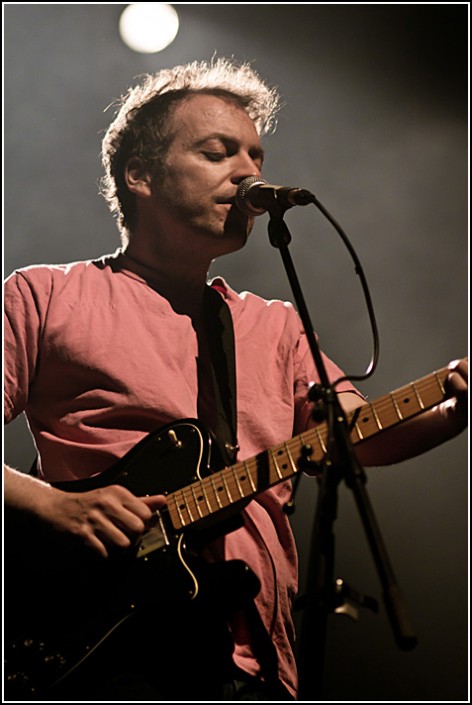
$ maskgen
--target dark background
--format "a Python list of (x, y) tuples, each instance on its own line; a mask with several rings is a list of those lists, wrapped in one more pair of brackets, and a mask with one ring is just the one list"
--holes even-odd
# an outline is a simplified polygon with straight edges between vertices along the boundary
[[(467, 4), (374, 5), (268, 4), (177, 4), (181, 26), (175, 42), (160, 54), (144, 55), (131, 51), (120, 40), (116, 24), (125, 4), (4, 4), (5, 40), (5, 204), (4, 275), (15, 268), (39, 262), (57, 263), (98, 256), (119, 246), (118, 232), (98, 192), (100, 140), (113, 115), (104, 108), (125, 91), (136, 75), (196, 59), (209, 59), (215, 53), (251, 61), (262, 76), (280, 89), (284, 105), (276, 134), (267, 138), (265, 177), (272, 182), (310, 188), (346, 230), (362, 262), (372, 293), (381, 336), (380, 362), (374, 378), (358, 386), (371, 399), (427, 374), (468, 352), (468, 193)], [(467, 434), (457, 439), (421, 457), (391, 468), (369, 469), (367, 486), (396, 574), (417, 627), (419, 646), (408, 654), (397, 649), (382, 605), (379, 617), (362, 610), (359, 623), (337, 615), (329, 619), (323, 699), (338, 701), (466, 700), (468, 691), (468, 500)], [(291, 250), (323, 349), (349, 373), (363, 373), (371, 357), (371, 336), (365, 306), (351, 260), (334, 231), (313, 207), (287, 212), (286, 220), (293, 235)], [(267, 216), (261, 216), (246, 250), (215, 262), (211, 273), (224, 275), (236, 290), (249, 289), (267, 298), (293, 299), (278, 253), (267, 241)], [(380, 586), (351, 493), (342, 484), (336, 526), (336, 573), (358, 590), (381, 599)], [(317, 492), (315, 480), (303, 478), (293, 523), (300, 551), (302, 589)], [(5, 459), (17, 467), (28, 468), (35, 452), (20, 419), (5, 431)]]

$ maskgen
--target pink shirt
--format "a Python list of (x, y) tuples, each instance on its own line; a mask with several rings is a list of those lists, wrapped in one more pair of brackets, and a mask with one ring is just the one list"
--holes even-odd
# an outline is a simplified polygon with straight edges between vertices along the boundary
[[(25, 410), (40, 458), (42, 477), (47, 481), (70, 480), (89, 477), (109, 467), (149, 432), (176, 419), (197, 417), (197, 337), (188, 316), (175, 314), (168, 301), (157, 293), (145, 271), (119, 252), (99, 260), (60, 265), (28, 267), (12, 274), (5, 284), (5, 415), (7, 423)], [(216, 282), (232, 313), (236, 344), (237, 401), (239, 460), (244, 460), (303, 431), (310, 413), (306, 401), (307, 384), (317, 379), (298, 317), (292, 305), (279, 301), (267, 301), (251, 293), (235, 294), (221, 278)], [(291, 484), (286, 481), (263, 493), (246, 507), (246, 526), (229, 534), (218, 544), (226, 557), (244, 559), (263, 583), (255, 602), (278, 653), (279, 678), (294, 696), (297, 688), (295, 663), (292, 648), (294, 633), (290, 611), (292, 600), (297, 591), (297, 555), (289, 522), (281, 509), (290, 496)], [(234, 660), (239, 667), (255, 676), (260, 672), (242, 619), (233, 624), (235, 644)], [(329, 376), (335, 380), (343, 373), (325, 357)], [(350, 383), (343, 383), (337, 391), (354, 391)]]

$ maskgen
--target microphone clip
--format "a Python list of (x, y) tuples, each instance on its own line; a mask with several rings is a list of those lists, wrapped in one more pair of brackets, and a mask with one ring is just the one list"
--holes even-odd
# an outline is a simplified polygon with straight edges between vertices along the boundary
[(268, 227), (269, 240), (272, 246), (279, 249), (288, 245), (291, 241), (291, 234), (283, 219), (284, 210), (280, 215), (274, 216), (271, 212)]

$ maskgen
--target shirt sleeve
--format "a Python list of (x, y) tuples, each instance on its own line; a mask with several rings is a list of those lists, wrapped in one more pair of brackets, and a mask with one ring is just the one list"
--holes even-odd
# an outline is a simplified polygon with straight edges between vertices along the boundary
[(4, 403), (5, 423), (9, 423), (23, 411), (27, 405), (30, 386), (35, 376), (39, 358), (39, 346), (41, 331), (39, 300), (29, 283), (27, 278), (20, 272), (15, 272), (5, 281), (4, 288)]
[[(295, 406), (295, 418), (294, 433), (300, 433), (307, 429), (310, 419), (313, 403), (309, 401), (308, 396), (309, 386), (313, 383), (320, 383), (320, 378), (302, 325), (299, 321), (300, 333), (298, 342), (294, 357), (294, 384)], [(325, 353), (321, 352), (321, 354), (329, 381), (333, 384), (345, 374)], [(335, 393), (351, 392), (363, 399), (363, 395), (347, 379), (335, 386)]]

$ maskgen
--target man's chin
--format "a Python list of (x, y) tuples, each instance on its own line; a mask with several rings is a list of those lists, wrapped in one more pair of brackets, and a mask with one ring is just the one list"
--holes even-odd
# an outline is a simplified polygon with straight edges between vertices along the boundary
[(254, 226), (254, 217), (248, 217), (233, 207), (229, 213), (225, 222), (224, 231), (226, 237), (240, 238), (243, 242), (245, 244)]
[(230, 245), (232, 245), (234, 250), (241, 249), (246, 244), (253, 227), (253, 218), (249, 223), (247, 218), (243, 226), (239, 225), (237, 228), (235, 225), (229, 226), (227, 222), (222, 239)]

